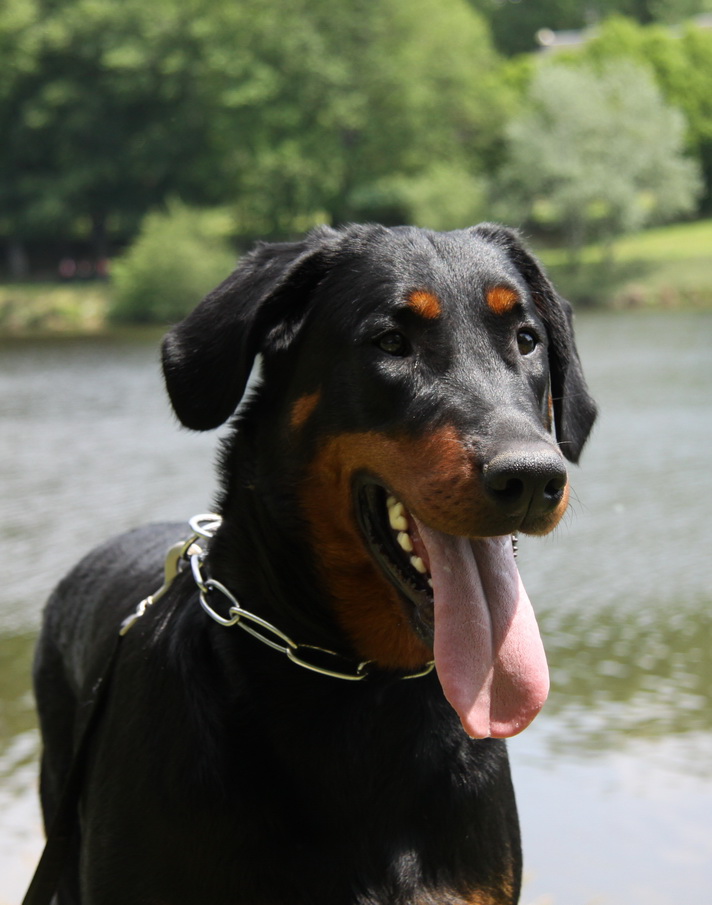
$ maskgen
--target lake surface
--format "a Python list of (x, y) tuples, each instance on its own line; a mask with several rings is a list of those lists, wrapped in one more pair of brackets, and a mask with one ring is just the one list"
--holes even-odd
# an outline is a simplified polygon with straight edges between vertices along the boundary
[[(602, 408), (601, 420), (573, 478), (573, 502), (563, 524), (549, 538), (520, 540), (520, 568), (539, 617), (553, 673), (549, 703), (531, 727), (509, 743), (524, 837), (526, 881), (522, 905), (707, 905), (712, 899), (712, 594), (712, 315), (655, 313), (579, 316), (579, 345), (592, 389)], [(217, 438), (180, 431), (169, 412), (158, 369), (156, 341), (114, 338), (0, 344), (0, 540), (4, 573), (0, 588), (0, 905), (19, 903), (43, 843), (36, 790), (38, 744), (29, 678), (33, 645), (44, 600), (56, 581), (90, 547), (114, 533), (147, 521), (186, 518), (210, 507), (215, 488), (212, 466)]]

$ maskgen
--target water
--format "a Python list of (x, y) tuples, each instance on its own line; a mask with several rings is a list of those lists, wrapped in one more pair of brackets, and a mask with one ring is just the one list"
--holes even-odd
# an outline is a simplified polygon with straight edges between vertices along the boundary
[[(602, 416), (579, 470), (574, 468), (574, 500), (564, 524), (551, 537), (521, 541), (520, 567), (540, 620), (552, 668), (552, 693), (543, 714), (510, 747), (523, 827), (526, 881), (523, 905), (706, 905), (712, 898), (712, 595), (710, 500), (712, 496), (712, 316), (703, 314), (603, 315), (579, 317), (580, 348)], [(110, 340), (31, 342), (0, 345), (0, 541), (5, 569), (0, 592), (0, 905), (19, 902), (43, 842), (35, 793), (37, 740), (29, 683), (32, 649), (43, 602), (54, 583), (92, 544), (125, 528), (156, 519), (184, 519), (211, 506), (215, 435), (193, 435), (178, 429), (167, 408), (158, 371), (155, 338)]]

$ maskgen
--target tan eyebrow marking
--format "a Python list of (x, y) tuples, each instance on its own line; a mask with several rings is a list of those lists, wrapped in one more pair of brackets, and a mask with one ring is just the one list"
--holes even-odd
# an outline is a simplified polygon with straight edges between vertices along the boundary
[(319, 390), (316, 392), (299, 397), (292, 406), (290, 421), (291, 430), (297, 430), (301, 428), (313, 413), (319, 402), (321, 394)]
[(497, 286), (488, 290), (486, 294), (486, 302), (489, 308), (496, 314), (500, 315), (505, 314), (512, 310), (519, 300), (519, 296), (517, 292), (509, 287), (501, 286)]
[(434, 319), (440, 316), (442, 312), (441, 302), (435, 294), (424, 290), (416, 290), (411, 292), (408, 298), (408, 306), (419, 315), (427, 319)]

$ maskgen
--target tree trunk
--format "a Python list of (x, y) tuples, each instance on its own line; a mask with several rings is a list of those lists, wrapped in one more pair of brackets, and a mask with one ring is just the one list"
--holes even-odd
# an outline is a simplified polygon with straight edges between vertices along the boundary
[(29, 274), (29, 261), (24, 244), (20, 239), (10, 238), (7, 245), (7, 265), (11, 279), (16, 280), (21, 280), (26, 278)]
[(91, 240), (93, 256), (96, 262), (104, 261), (108, 258), (109, 250), (109, 243), (106, 222), (107, 218), (105, 212), (95, 212), (91, 215), (92, 227)]

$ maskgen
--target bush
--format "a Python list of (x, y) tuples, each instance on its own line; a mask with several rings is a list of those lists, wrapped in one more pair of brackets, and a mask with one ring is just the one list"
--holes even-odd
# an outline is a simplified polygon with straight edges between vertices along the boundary
[(235, 266), (236, 260), (226, 238), (231, 226), (229, 217), (221, 212), (194, 210), (178, 202), (172, 202), (166, 211), (149, 213), (144, 220), (136, 240), (126, 254), (114, 264), (112, 271), (115, 290), (110, 316), (113, 320), (134, 323), (169, 323), (181, 319), (211, 289), (224, 279)]

